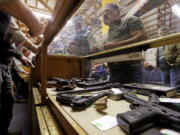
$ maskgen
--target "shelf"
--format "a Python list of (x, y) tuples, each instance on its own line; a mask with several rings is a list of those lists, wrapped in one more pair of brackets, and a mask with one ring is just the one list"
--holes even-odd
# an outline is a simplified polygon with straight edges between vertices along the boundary
[(123, 54), (129, 52), (130, 52), (134, 49), (137, 49), (138, 48), (142, 50), (145, 50), (149, 48), (154, 48), (162, 46), (175, 44), (180, 43), (180, 33), (176, 33), (178, 34), (174, 34), (159, 38), (148, 40), (136, 43), (135, 43), (128, 45), (112, 49), (103, 51), (101, 52), (96, 53), (81, 57), (87, 59), (95, 59), (107, 57)]

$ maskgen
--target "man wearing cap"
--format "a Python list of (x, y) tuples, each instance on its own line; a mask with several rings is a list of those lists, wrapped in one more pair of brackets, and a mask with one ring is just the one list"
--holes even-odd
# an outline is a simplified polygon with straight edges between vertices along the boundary
[[(79, 17), (76, 17), (74, 21), (74, 25), (76, 33), (74, 38), (70, 44), (67, 50), (68, 53), (72, 55), (80, 56), (84, 56), (89, 54), (90, 52), (90, 45), (87, 38), (88, 38), (88, 29), (85, 29), (87, 28), (82, 26), (82, 21), (83, 21), (81, 17), (77, 16)], [(85, 61), (84, 76), (87, 77), (89, 76), (90, 68), (91, 70), (91, 65), (89, 61)]]
[[(134, 16), (127, 18), (122, 18), (120, 14), (120, 10), (118, 6), (114, 4), (110, 3), (112, 4), (107, 4), (106, 7), (104, 17), (104, 23), (109, 26), (108, 40), (107, 44), (103, 45), (104, 49), (109, 49), (122, 46), (141, 41), (147, 39), (146, 34), (143, 29), (143, 25), (141, 21), (136, 17)], [(142, 54), (140, 50), (138, 49), (133, 49), (130, 53), (122, 54), (122, 59), (119, 59), (119, 62), (112, 62), (108, 63), (108, 64), (110, 71), (110, 81), (114, 82), (129, 83), (136, 82), (141, 83), (142, 79)]]
[(90, 52), (90, 45), (87, 39), (88, 35), (88, 29), (85, 29), (87, 28), (83, 26), (82, 23), (83, 20), (81, 16), (77, 16), (74, 20), (74, 24), (75, 32), (76, 32), (75, 36), (69, 46), (68, 50), (71, 55), (75, 55), (80, 56), (88, 55)]

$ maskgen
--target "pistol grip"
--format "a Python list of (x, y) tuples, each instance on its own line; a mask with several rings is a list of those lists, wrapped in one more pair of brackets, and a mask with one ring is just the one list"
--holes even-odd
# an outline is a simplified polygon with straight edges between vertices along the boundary
[(143, 108), (139, 108), (125, 113), (118, 114), (117, 116), (117, 120), (119, 125), (122, 129), (123, 130), (128, 134), (131, 134), (138, 133), (154, 125), (155, 124), (153, 120), (155, 116), (155, 114), (152, 110), (147, 107), (141, 107)]

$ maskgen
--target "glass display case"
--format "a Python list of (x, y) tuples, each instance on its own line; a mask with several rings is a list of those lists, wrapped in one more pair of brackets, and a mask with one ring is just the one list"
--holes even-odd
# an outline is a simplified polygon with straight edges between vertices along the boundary
[(180, 16), (179, 10), (180, 8), (178, 0), (114, 0), (110, 1), (102, 0), (85, 0), (80, 7), (67, 22), (67, 23), (63, 28), (56, 36), (48, 48), (48, 54), (53, 55), (59, 54), (68, 55), (79, 56), (83, 56), (98, 52), (128, 45), (133, 43), (142, 42), (143, 40), (147, 40), (165, 36), (180, 32), (178, 21)]
[[(49, 23), (45, 32), (45, 37), (40, 59), (41, 63), (37, 63), (36, 68), (32, 70), (31, 88), (34, 89), (35, 85), (34, 84), (37, 80), (41, 82), (38, 90), (32, 90), (34, 95), (38, 100), (38, 105), (34, 105), (43, 108), (42, 104), (50, 110), (67, 134), (71, 135), (104, 134), (119, 134), (123, 135), (125, 134), (118, 126), (106, 132), (102, 132), (91, 125), (92, 119), (96, 119), (103, 115), (105, 115), (95, 111), (93, 107), (91, 107), (86, 110), (80, 112), (72, 111), (69, 107), (61, 105), (56, 101), (56, 97), (51, 95), (47, 94), (47, 79), (54, 77), (69, 79), (73, 77), (77, 77), (79, 78), (84, 77), (84, 70), (88, 65), (89, 60), (95, 65), (107, 66), (107, 63), (125, 61), (130, 59), (136, 61), (141, 59), (141, 64), (145, 64), (148, 68), (155, 67), (157, 66), (149, 62), (152, 61), (156, 63), (158, 46), (173, 45), (177, 47), (174, 49), (169, 49), (176, 52), (180, 42), (180, 30), (178, 25), (180, 15), (179, 8), (180, 10), (179, 0), (89, 0), (79, 1), (67, 0), (65, 1), (56, 1), (60, 4), (56, 5), (52, 19)], [(127, 111), (130, 109), (127, 102), (121, 101), (117, 102), (109, 101), (109, 107), (106, 113), (115, 117), (117, 113)], [(44, 118), (47, 124), (48, 120), (44, 114)], [(168, 58), (175, 58), (171, 54)], [(116, 71), (113, 76), (118, 76)], [(146, 50), (150, 48), (156, 49), (154, 50)], [(146, 62), (142, 63), (142, 62), (144, 57)], [(170, 53), (174, 55), (179, 53)], [(143, 99), (147, 99), (147, 97), (142, 97)], [(138, 51), (138, 55), (134, 54)]]

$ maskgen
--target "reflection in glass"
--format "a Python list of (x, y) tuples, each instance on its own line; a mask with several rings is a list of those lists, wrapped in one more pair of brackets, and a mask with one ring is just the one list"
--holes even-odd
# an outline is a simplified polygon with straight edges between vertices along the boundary
[[(49, 47), (48, 54), (57, 54), (74, 55), (81, 56), (85, 55), (106, 49), (110, 49), (116, 47), (129, 44), (134, 42), (138, 42), (147, 38), (143, 37), (146, 33), (148, 39), (150, 39), (158, 37), (158, 33), (157, 30), (162, 27), (167, 27), (169, 30), (169, 34), (176, 33), (180, 31), (178, 25), (179, 18), (180, 14), (179, 10), (180, 8), (178, 0), (137, 0), (139, 1), (131, 0), (114, 0), (114, 4), (119, 8), (119, 15), (115, 15), (117, 9), (115, 8), (111, 10), (110, 4), (104, 0), (86, 0), (77, 11), (71, 18), (67, 23), (61, 32), (60, 32), (54, 40)], [(141, 27), (145, 34), (140, 35), (140, 39), (131, 40), (132, 36), (138, 27)], [(116, 29), (116, 28), (110, 26), (112, 22), (111, 22), (113, 17), (117, 19), (117, 23), (124, 22), (124, 27)], [(119, 36), (116, 40), (109, 40), (112, 38), (113, 34), (117, 34), (116, 36)], [(116, 33), (116, 32), (120, 30), (121, 32), (120, 36)], [(123, 43), (111, 43), (114, 42), (118, 42), (123, 41)], [(127, 40), (131, 41), (124, 41), (121, 39)], [(142, 22), (141, 26), (138, 24)]]
[[(60, 54), (78, 56), (82, 56), (97, 52), (128, 45), (150, 39), (161, 37), (180, 32), (179, 22), (180, 12), (180, 2), (177, 0), (115, 0), (111, 3), (107, 2), (107, 0), (86, 0), (72, 17), (50, 45), (48, 51), (49, 54)], [(180, 83), (178, 80), (172, 78), (180, 78), (180, 72), (179, 68), (180, 64), (179, 45), (177, 44), (166, 47), (155, 48), (144, 51), (139, 48), (134, 49), (127, 53), (119, 56), (112, 61), (107, 62), (107, 66), (109, 70), (110, 77), (110, 81), (114, 82), (129, 83), (133, 82), (144, 83), (149, 83), (156, 82), (160, 84), (177, 87)], [(168, 68), (168, 77), (169, 83), (166, 82), (167, 77), (165, 77), (164, 68), (165, 64)], [(152, 76), (157, 73), (159, 76), (154, 78), (161, 78), (158, 80), (153, 80)], [(90, 76), (97, 77), (96, 74), (91, 73)], [(97, 70), (101, 68), (93, 68)]]

